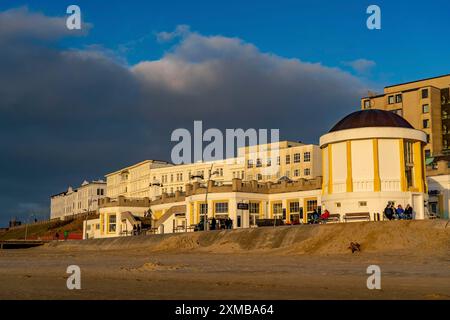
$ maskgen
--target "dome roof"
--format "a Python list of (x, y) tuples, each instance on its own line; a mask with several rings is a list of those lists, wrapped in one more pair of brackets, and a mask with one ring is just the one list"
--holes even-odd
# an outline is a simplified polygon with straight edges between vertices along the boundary
[(329, 132), (333, 132), (343, 130), (356, 128), (371, 127), (396, 127), (414, 129), (410, 123), (400, 116), (392, 112), (383, 110), (375, 109), (369, 109), (354, 112), (348, 115), (342, 119), (336, 124), (331, 128)]

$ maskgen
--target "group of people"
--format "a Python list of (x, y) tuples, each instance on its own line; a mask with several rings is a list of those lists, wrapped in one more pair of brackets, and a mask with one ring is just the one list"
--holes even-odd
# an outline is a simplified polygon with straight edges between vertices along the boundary
[[(218, 225), (218, 221), (214, 216), (209, 223), (209, 230), (224, 229), (232, 229), (233, 227), (233, 220), (228, 217), (228, 218), (223, 220), (219, 220), (220, 222), (219, 227)], [(197, 226), (196, 230), (203, 231), (204, 229), (204, 221), (202, 218), (200, 222)]]
[(404, 210), (403, 207), (399, 204), (396, 209), (393, 202), (389, 202), (384, 210), (384, 214), (387, 219), (390, 220), (411, 220), (413, 217), (413, 209), (408, 203)]
[[(228, 229), (232, 229), (233, 225), (233, 221), (228, 216), (228, 218), (224, 220), (223, 219), (220, 227), (223, 228)], [(210, 230), (216, 230), (217, 224), (217, 220), (213, 217), (210, 223)]]
[[(64, 230), (63, 237), (64, 235), (64, 240), (67, 241), (69, 234), (70, 233), (66, 230), (65, 232)], [(60, 236), (59, 232), (56, 232), (54, 238), (54, 239), (59, 240)]]
[(311, 219), (307, 222), (311, 224), (316, 224), (322, 222), (326, 222), (330, 216), (330, 214), (328, 210), (323, 210), (325, 211), (321, 214), (318, 213), (316, 209), (315, 208), (311, 215)]

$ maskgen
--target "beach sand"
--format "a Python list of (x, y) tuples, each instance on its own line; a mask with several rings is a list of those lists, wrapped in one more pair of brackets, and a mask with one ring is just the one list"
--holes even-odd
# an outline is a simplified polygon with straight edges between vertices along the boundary
[[(447, 221), (408, 221), (355, 223), (328, 225), (246, 229), (242, 230), (201, 232), (197, 233), (52, 243), (39, 248), (16, 250), (0, 250), (0, 299), (450, 299), (450, 226)], [(78, 265), (81, 269), (81, 290), (68, 290), (66, 286), (68, 265)], [(366, 272), (368, 265), (378, 265), (381, 269), (381, 290), (368, 290), (366, 283), (369, 276)], [(347, 247), (352, 240), (361, 244), (361, 252), (352, 253)]]

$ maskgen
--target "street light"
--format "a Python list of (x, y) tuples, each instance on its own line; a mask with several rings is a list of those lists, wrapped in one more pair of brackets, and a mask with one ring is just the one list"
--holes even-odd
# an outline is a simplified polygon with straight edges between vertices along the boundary
[[(207, 231), (208, 231), (208, 208), (209, 210), (208, 201), (208, 186), (212, 176), (215, 175), (219, 174), (219, 171), (215, 170), (217, 171), (212, 172), (213, 166), (215, 164), (211, 164), (211, 168), (208, 171), (208, 178), (206, 188), (205, 203), (206, 203), (204, 219), (204, 230)], [(202, 180), (204, 176), (202, 175), (199, 175), (195, 176), (191, 176), (191, 180), (193, 178), (202, 178)]]

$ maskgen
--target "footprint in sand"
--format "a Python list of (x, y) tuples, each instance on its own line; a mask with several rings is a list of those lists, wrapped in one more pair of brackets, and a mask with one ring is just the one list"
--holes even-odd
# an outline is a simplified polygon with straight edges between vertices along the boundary
[(180, 265), (163, 265), (162, 263), (158, 262), (146, 262), (148, 263), (144, 263), (142, 266), (135, 268), (131, 268), (123, 267), (121, 268), (122, 270), (133, 271), (143, 272), (148, 271), (169, 271), (178, 270), (183, 268), (186, 266)]

